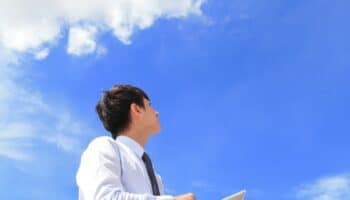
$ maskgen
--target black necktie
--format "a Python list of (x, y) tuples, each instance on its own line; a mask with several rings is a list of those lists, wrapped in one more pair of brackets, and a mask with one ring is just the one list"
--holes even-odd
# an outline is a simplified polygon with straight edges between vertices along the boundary
[(143, 162), (144, 161), (149, 177), (150, 178), (153, 192), (153, 195), (159, 196), (160, 194), (158, 186), (155, 175), (153, 169), (152, 163), (150, 158), (149, 157), (146, 153), (145, 151), (142, 157)]

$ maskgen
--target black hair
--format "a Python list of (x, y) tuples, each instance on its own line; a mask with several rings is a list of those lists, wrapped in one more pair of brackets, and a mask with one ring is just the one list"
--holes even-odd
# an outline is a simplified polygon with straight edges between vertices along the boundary
[(143, 100), (143, 98), (149, 99), (146, 93), (141, 89), (136, 87), (129, 84), (124, 85), (117, 85), (113, 86), (110, 90), (104, 91), (101, 98), (98, 102), (96, 106), (96, 111), (105, 129), (111, 133), (113, 138), (116, 139), (121, 132), (127, 129), (130, 123), (130, 106), (133, 102), (143, 108), (145, 107)]

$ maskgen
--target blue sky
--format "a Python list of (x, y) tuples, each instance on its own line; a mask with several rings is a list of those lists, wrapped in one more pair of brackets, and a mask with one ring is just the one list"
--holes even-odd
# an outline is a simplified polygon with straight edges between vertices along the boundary
[[(75, 176), (81, 153), (90, 141), (95, 137), (108, 134), (102, 127), (93, 109), (103, 90), (120, 83), (129, 83), (143, 88), (150, 96), (153, 106), (159, 111), (162, 129), (159, 134), (152, 137), (146, 148), (163, 179), (168, 193), (174, 195), (193, 191), (200, 200), (218, 199), (242, 189), (247, 189), (247, 200), (341, 200), (350, 199), (350, 162), (347, 155), (350, 150), (349, 142), (350, 82), (348, 78), (350, 74), (350, 46), (347, 8), (350, 2), (325, 0), (291, 1), (267, 0), (195, 1), (183, 0), (170, 4), (170, 0), (159, 4), (160, 10), (141, 12), (137, 19), (128, 21), (129, 29), (112, 24), (103, 24), (92, 15), (82, 14), (79, 22), (72, 20), (73, 16), (57, 25), (39, 8), (39, 19), (47, 17), (51, 29), (42, 28), (32, 13), (23, 11), (23, 19), (15, 19), (9, 13), (0, 24), (13, 22), (33, 24), (20, 30), (0, 25), (0, 189), (0, 199), (36, 200), (41, 199), (77, 199)], [(139, 9), (138, 2), (131, 1), (130, 12)], [(24, 5), (20, 8), (26, 11), (26, 6), (19, 1), (13, 1), (15, 6)], [(73, 7), (76, 12), (84, 9)], [(57, 12), (63, 18), (65, 12)], [(47, 5), (54, 10), (55, 5)]]

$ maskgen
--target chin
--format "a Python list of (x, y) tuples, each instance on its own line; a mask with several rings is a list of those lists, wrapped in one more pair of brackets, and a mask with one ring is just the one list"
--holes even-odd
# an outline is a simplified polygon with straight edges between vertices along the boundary
[(154, 134), (158, 134), (160, 131), (161, 130), (160, 127), (158, 127), (154, 129), (155, 130), (151, 132)]

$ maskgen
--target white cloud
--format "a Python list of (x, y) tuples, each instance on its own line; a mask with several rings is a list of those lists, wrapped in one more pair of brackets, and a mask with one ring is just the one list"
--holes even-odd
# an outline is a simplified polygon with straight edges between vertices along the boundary
[[(47, 48), (63, 37), (65, 28), (69, 33), (69, 39), (67, 52), (74, 55), (82, 55), (94, 52), (96, 47), (97, 34), (105, 32), (111, 32), (121, 41), (125, 44), (129, 44), (131, 36), (135, 30), (149, 28), (158, 18), (182, 18), (192, 15), (201, 15), (200, 7), (205, 0), (145, 0), (141, 1), (137, 0), (77, 0), (73, 1), (67, 0), (62, 0), (58, 1), (54, 0), (2, 0), (0, 3), (0, 44), (6, 48), (16, 52), (27, 53), (31, 53), (38, 59), (42, 59), (46, 57), (49, 52)], [(88, 28), (82, 24), (89, 24)]]
[[(3, 65), (11, 65), (18, 64), (19, 62), (19, 57), (16, 53), (9, 49), (2, 46), (0, 42), (0, 66)], [(2, 72), (7, 69), (5, 68), (0, 67), (1, 72)]]
[(43, 48), (45, 49), (40, 50), (36, 52), (35, 51), (34, 57), (35, 55), (35, 59), (39, 60), (43, 60), (44, 59), (48, 56), (49, 52), (49, 49), (47, 48)]
[(337, 175), (339, 176), (335, 176), (322, 178), (318, 180), (313, 183), (304, 185), (300, 187), (297, 193), (297, 199), (304, 200), (341, 200), (350, 199), (350, 176), (348, 175)]
[(77, 27), (71, 27), (69, 31), (68, 40), (68, 45), (67, 52), (73, 55), (79, 56), (82, 55), (92, 53), (96, 50), (96, 45), (95, 38), (97, 30), (96, 28), (92, 26), (88, 26), (84, 27), (79, 26)]

